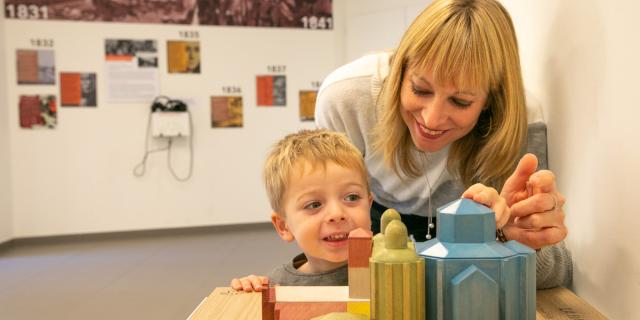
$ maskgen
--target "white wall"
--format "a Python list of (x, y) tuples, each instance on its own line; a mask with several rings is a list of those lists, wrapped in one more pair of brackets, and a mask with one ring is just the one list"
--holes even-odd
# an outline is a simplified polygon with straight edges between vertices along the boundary
[[(8, 66), (6, 84), (1, 87), (7, 92), (8, 115), (0, 114), (0, 121), (8, 122), (10, 145), (11, 187), (13, 202), (13, 237), (22, 237), (257, 222), (268, 221), (269, 208), (260, 175), (267, 148), (286, 133), (314, 126), (313, 122), (299, 122), (298, 90), (312, 89), (312, 81), (320, 81), (343, 61), (344, 26), (342, 1), (334, 1), (335, 28), (332, 32), (295, 29), (232, 27), (198, 27), (149, 24), (119, 24), (58, 21), (5, 21), (3, 26), (6, 56), (1, 61)], [(105, 38), (157, 39), (162, 93), (174, 97), (194, 97), (196, 104), (190, 107), (194, 118), (194, 140), (195, 156), (193, 177), (185, 183), (175, 181), (166, 167), (166, 154), (151, 154), (146, 176), (139, 178), (133, 177), (132, 170), (142, 157), (149, 104), (108, 104), (105, 99), (107, 90), (103, 59)], [(30, 48), (30, 39), (54, 39), (56, 71), (96, 72), (98, 79), (98, 108), (59, 108), (58, 127), (54, 130), (36, 130), (20, 129), (18, 121), (18, 96), (22, 94), (59, 94), (59, 86), (17, 86), (15, 68), (15, 48)], [(166, 70), (166, 40), (178, 39), (178, 30), (199, 30), (203, 65), (201, 75), (167, 75)], [(239, 85), (243, 91), (244, 125), (242, 129), (211, 129), (208, 96), (222, 94), (222, 86)], [(287, 108), (256, 108), (255, 75), (267, 73), (267, 65), (287, 65)], [(176, 170), (181, 173), (187, 169), (185, 162), (175, 162)], [(173, 153), (184, 159), (186, 148), (180, 148)]]
[(394, 1), (384, 0), (348, 0), (346, 7), (346, 57), (348, 62), (370, 52), (396, 48), (404, 31), (413, 20), (431, 1), (427, 0), (398, 0)]
[(640, 177), (640, 144), (637, 139), (638, 120), (640, 116), (640, 91), (637, 86), (640, 69), (640, 43), (638, 39), (640, 3), (636, 1), (576, 0), (555, 1), (551, 0), (510, 0), (504, 2), (513, 17), (519, 37), (525, 81), (529, 89), (539, 98), (546, 110), (546, 117), (549, 123), (550, 151), (550, 165), (557, 175), (559, 186), (568, 199), (566, 206), (567, 221), (570, 231), (568, 243), (574, 258), (574, 290), (611, 319), (640, 319), (640, 312), (636, 305), (640, 294), (640, 256), (638, 252), (640, 218), (635, 200), (636, 185)]
[[(7, 102), (7, 95), (6, 76), (7, 72), (0, 72), (0, 243), (9, 240), (12, 236), (11, 188), (10, 177), (10, 151), (9, 138), (10, 132), (8, 128), (9, 119), (8, 118), (9, 110)], [(5, 43), (6, 31), (4, 27), (0, 29), (0, 70), (9, 70), (9, 65), (5, 65)], [(0, 26), (4, 26), (4, 13), (0, 17)], [(4, 1), (0, 1), (0, 7), (4, 8)]]

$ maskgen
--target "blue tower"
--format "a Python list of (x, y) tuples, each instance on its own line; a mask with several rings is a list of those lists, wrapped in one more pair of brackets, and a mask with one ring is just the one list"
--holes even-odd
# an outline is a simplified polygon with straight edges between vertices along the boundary
[(438, 208), (437, 214), (438, 236), (416, 248), (420, 256), (425, 259), (425, 271), (426, 319), (430, 320), (457, 319), (535, 319), (536, 313), (536, 268), (535, 251), (513, 240), (505, 243), (496, 242), (495, 214), (491, 209), (468, 199), (460, 199)]

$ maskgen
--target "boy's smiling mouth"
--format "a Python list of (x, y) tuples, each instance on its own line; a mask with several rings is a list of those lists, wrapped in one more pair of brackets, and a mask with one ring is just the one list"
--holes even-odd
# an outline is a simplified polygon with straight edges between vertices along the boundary
[(323, 238), (323, 240), (331, 242), (336, 242), (343, 241), (347, 240), (348, 236), (348, 233), (335, 233)]
[(330, 247), (338, 248), (345, 247), (348, 243), (348, 232), (337, 232), (329, 235), (321, 239)]

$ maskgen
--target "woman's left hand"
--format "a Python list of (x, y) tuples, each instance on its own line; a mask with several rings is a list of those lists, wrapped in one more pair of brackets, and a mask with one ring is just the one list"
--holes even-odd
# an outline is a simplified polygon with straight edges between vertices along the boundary
[(563, 209), (565, 198), (557, 191), (555, 179), (555, 175), (549, 170), (536, 171), (537, 165), (537, 158), (532, 154), (526, 154), (520, 161), (517, 168), (505, 183), (501, 193), (511, 210), (511, 216), (509, 221), (502, 229), (508, 240), (516, 240), (532, 248), (537, 249), (560, 242), (567, 236), (568, 231), (564, 223), (565, 215)]
[(477, 183), (468, 188), (461, 197), (470, 199), (489, 207), (495, 212), (496, 226), (498, 229), (503, 227), (510, 219), (510, 209), (505, 199), (499, 195), (497, 191), (493, 188)]

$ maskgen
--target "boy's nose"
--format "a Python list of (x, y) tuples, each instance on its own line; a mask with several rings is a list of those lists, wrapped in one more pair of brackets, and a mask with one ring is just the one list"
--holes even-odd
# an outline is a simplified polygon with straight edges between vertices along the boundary
[(346, 219), (346, 216), (340, 205), (334, 204), (332, 204), (327, 208), (329, 211), (327, 215), (327, 219), (329, 222), (333, 222), (342, 221)]

